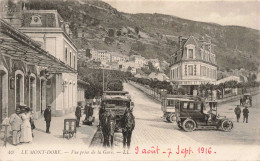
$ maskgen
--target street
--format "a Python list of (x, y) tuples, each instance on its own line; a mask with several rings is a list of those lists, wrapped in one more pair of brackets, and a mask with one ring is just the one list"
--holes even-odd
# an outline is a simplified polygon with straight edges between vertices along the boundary
[[(218, 113), (231, 119), (235, 125), (231, 132), (225, 132), (218, 130), (196, 130), (192, 132), (186, 132), (178, 128), (176, 123), (168, 123), (162, 119), (162, 113), (160, 104), (149, 97), (136, 88), (130, 85), (125, 83), (124, 90), (129, 92), (135, 105), (133, 112), (135, 117), (135, 128), (133, 132), (131, 146), (127, 155), (122, 154), (123, 152), (122, 133), (115, 134), (113, 151), (117, 153), (117, 160), (128, 158), (135, 159), (138, 154), (138, 159), (149, 160), (153, 159), (161, 160), (174, 158), (175, 159), (185, 159), (189, 160), (194, 159), (200, 160), (215, 159), (230, 159), (241, 160), (248, 159), (248, 155), (244, 154), (250, 154), (251, 159), (259, 158), (259, 153), (257, 152), (259, 148), (260, 135), (259, 119), (260, 113), (259, 109), (260, 102), (258, 98), (259, 95), (253, 97), (253, 107), (249, 108), (249, 123), (242, 123), (242, 115), (239, 124), (235, 119), (234, 109), (238, 102), (232, 102), (218, 107)], [(32, 143), (26, 144), (22, 144), (16, 147), (10, 144), (10, 139), (7, 149), (3, 148), (1, 153), (5, 154), (14, 149), (18, 157), (26, 158), (26, 155), (23, 155), (24, 150), (36, 149), (40, 150), (45, 149), (62, 149), (62, 157), (78, 157), (83, 159), (86, 155), (82, 153), (89, 153), (91, 149), (102, 149), (101, 135), (98, 133), (94, 134), (97, 128), (98, 122), (97, 118), (93, 126), (82, 125), (78, 130), (76, 138), (74, 137), (69, 140), (62, 138), (63, 118), (73, 118), (75, 113), (71, 113), (63, 117), (54, 117), (51, 126), (51, 134), (45, 134), (45, 123), (43, 119), (35, 120), (36, 128), (34, 131), (34, 138)], [(114, 160), (115, 155), (106, 155), (107, 157), (92, 155), (96, 160)], [(197, 153), (198, 148), (210, 149), (213, 154), (202, 155)], [(176, 155), (180, 149), (190, 149), (193, 154), (183, 153)], [(159, 152), (158, 155), (152, 154), (143, 154), (143, 150), (156, 152), (156, 148)], [(98, 118), (97, 107), (94, 111), (94, 116)], [(48, 155), (50, 159), (59, 158), (60, 155), (54, 155), (53, 158)], [(8, 155), (7, 159), (12, 159), (13, 155)], [(50, 148), (49, 143), (55, 143)], [(171, 156), (169, 155), (168, 151), (172, 151)], [(243, 150), (243, 154), (239, 153)]]

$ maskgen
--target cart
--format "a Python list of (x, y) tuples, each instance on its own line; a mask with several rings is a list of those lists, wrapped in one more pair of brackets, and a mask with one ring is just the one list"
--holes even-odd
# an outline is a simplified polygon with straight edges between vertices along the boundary
[(64, 128), (63, 133), (63, 137), (64, 139), (66, 135), (68, 139), (69, 139), (74, 136), (75, 136), (76, 139), (76, 119), (64, 119)]

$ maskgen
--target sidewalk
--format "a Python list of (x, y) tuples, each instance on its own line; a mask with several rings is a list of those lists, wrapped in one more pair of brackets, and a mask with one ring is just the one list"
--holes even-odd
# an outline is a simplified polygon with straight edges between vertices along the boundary
[[(77, 128), (76, 139), (75, 137), (69, 138), (71, 139), (63, 138), (64, 120), (64, 119), (71, 118), (75, 118), (74, 112), (68, 114), (61, 117), (52, 117), (52, 119), (50, 127), (50, 135), (45, 132), (46, 128), (46, 124), (43, 117), (37, 120), (35, 120), (35, 123), (36, 129), (33, 130), (34, 135), (33, 142), (31, 143), (24, 143), (19, 145), (19, 147), (35, 147), (35, 145), (40, 146), (38, 145), (44, 146), (49, 144), (54, 145), (66, 146), (66, 144), (84, 145), (84, 146), (88, 147), (90, 144), (95, 133), (97, 129), (98, 121), (98, 107), (95, 107), (93, 116), (95, 117), (95, 121), (92, 126), (84, 125), (83, 126), (82, 122), (85, 118), (85, 117), (84, 113), (81, 118), (80, 125), (81, 127)], [(7, 148), (14, 147), (11, 143), (11, 138), (9, 138), (8, 141), (6, 149)], [(0, 143), (1, 149), (3, 144), (3, 140), (1, 138)]]

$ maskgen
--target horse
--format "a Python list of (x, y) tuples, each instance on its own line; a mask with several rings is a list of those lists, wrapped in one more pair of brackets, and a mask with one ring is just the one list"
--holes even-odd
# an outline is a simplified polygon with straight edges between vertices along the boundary
[(134, 130), (135, 124), (135, 118), (132, 112), (133, 111), (128, 108), (126, 109), (121, 121), (122, 122), (121, 127), (122, 127), (123, 141), (123, 145), (124, 149), (127, 143), (127, 147), (130, 148), (132, 132)]
[(115, 115), (110, 111), (106, 111), (102, 113), (100, 119), (102, 134), (104, 139), (103, 143), (103, 147), (108, 147), (113, 146), (113, 142), (115, 129)]

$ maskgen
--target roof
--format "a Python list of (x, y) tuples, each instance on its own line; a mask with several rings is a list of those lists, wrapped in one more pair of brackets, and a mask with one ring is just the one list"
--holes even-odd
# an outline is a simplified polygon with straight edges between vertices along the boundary
[(91, 85), (89, 83), (79, 79), (77, 79), (77, 83), (83, 85)]
[(109, 94), (129, 94), (129, 92), (127, 91), (105, 91), (102, 93)]
[(4, 20), (0, 19), (0, 41), (1, 53), (23, 61), (28, 62), (35, 65), (47, 68), (47, 70), (51, 73), (76, 73), (77, 71), (73, 68), (61, 61), (61, 60), (50, 54), (48, 52), (41, 48), (41, 45), (33, 40), (28, 36), (23, 33), (6, 22)]
[(111, 100), (118, 100), (127, 101), (131, 101), (131, 99), (129, 97), (125, 96), (115, 95), (117, 96), (113, 95), (105, 95), (104, 97), (103, 95), (102, 101)]

